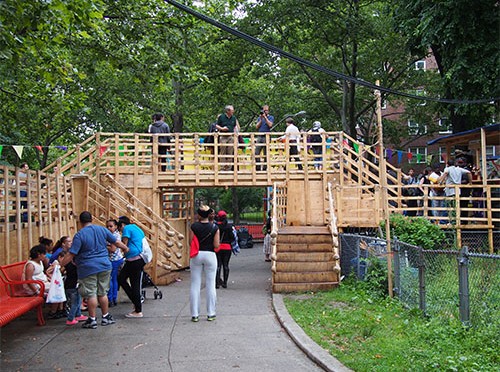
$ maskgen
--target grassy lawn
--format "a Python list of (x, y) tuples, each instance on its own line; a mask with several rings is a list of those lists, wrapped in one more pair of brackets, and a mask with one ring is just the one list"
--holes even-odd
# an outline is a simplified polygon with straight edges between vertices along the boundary
[(425, 318), (417, 311), (403, 308), (399, 302), (380, 295), (365, 282), (349, 281), (344, 282), (339, 288), (327, 292), (307, 293), (296, 295), (285, 295), (284, 300), (290, 314), (312, 339), (348, 367), (357, 372), (368, 371), (500, 371), (500, 319), (488, 324), (480, 324), (468, 329), (462, 326), (459, 320), (452, 318)]

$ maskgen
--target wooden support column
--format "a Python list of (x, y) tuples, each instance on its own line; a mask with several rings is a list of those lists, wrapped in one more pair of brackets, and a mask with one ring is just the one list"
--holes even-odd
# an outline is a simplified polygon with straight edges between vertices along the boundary
[(73, 204), (73, 210), (76, 217), (76, 221), (78, 221), (80, 213), (88, 210), (89, 204), (89, 180), (88, 176), (84, 174), (78, 175), (72, 175), (71, 178), (72, 182), (73, 198), (72, 202)]

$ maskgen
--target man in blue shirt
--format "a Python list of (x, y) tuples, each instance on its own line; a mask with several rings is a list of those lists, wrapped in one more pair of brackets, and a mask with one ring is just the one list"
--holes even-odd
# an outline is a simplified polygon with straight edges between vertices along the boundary
[[(256, 127), (259, 133), (269, 133), (274, 123), (274, 117), (269, 114), (269, 105), (264, 105), (257, 120)], [(264, 161), (267, 164), (267, 150), (266, 135), (261, 135), (256, 137), (256, 149), (255, 151), (256, 163), (260, 163), (260, 155), (263, 151)], [(257, 165), (257, 171), (263, 170), (267, 170), (267, 165), (264, 165), (263, 166)]]
[(80, 296), (87, 299), (89, 317), (82, 328), (97, 329), (96, 315), (97, 303), (101, 306), (102, 318), (101, 325), (106, 326), (115, 323), (112, 315), (108, 313), (108, 302), (107, 293), (109, 289), (111, 266), (107, 244), (111, 244), (110, 249), (114, 251), (118, 247), (127, 253), (128, 249), (127, 246), (121, 242), (117, 241), (115, 236), (108, 230), (102, 226), (92, 224), (92, 216), (90, 212), (84, 211), (79, 215), (79, 220), (82, 227), (74, 236), (72, 245), (68, 253), (60, 264), (64, 267), (68, 263), (74, 259), (74, 261), (78, 269), (78, 279)]
[(134, 305), (134, 311), (125, 315), (128, 318), (142, 318), (141, 286), (142, 272), (145, 262), (141, 256), (143, 250), (142, 243), (145, 236), (143, 230), (136, 225), (131, 223), (130, 219), (126, 216), (120, 216), (118, 222), (118, 226), (122, 234), (122, 242), (129, 247), (129, 251), (125, 255), (125, 263), (119, 274), (118, 279), (119, 285), (122, 287), (129, 298)]

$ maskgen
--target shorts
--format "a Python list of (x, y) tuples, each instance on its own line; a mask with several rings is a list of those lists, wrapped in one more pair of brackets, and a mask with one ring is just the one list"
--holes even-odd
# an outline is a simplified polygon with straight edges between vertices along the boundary
[(99, 296), (99, 297), (106, 296), (109, 290), (111, 269), (107, 271), (101, 272), (94, 274), (88, 276), (84, 278), (78, 280), (79, 284), (79, 292), (82, 298), (87, 298)]

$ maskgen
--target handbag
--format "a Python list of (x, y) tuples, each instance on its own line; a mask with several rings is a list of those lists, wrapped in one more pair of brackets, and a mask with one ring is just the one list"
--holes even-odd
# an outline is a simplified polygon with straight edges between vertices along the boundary
[(193, 233), (193, 237), (190, 244), (190, 258), (192, 258), (199, 254), (199, 242), (197, 237)]
[(54, 272), (53, 272), (48, 293), (46, 301), (48, 303), (58, 303), (65, 302), (66, 298), (63, 279), (61, 273), (59, 264), (55, 264)]
[(145, 236), (142, 241), (142, 251), (140, 254), (141, 257), (147, 265), (149, 263), (152, 261), (153, 255), (151, 248)]
[(236, 229), (233, 226), (232, 230), (234, 238), (233, 242), (231, 242), (231, 249), (234, 255), (237, 255), (239, 252), (240, 254), (240, 248), (238, 242), (238, 237)]

